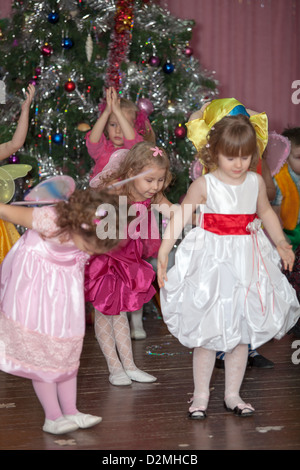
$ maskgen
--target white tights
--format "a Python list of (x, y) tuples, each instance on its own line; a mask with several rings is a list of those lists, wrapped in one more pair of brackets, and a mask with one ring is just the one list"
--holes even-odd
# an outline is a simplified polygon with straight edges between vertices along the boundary
[[(217, 352), (200, 347), (194, 349), (193, 356), (194, 393), (192, 406), (190, 407), (190, 411), (194, 411), (196, 409), (205, 410), (208, 404), (210, 391), (209, 390), (210, 382), (216, 358), (216, 353)], [(248, 357), (248, 345), (240, 344), (230, 353), (225, 353), (225, 389), (224, 400), (227, 406), (228, 407), (233, 409), (239, 404), (243, 404), (244, 403), (239, 394), (247, 363)]]
[(123, 369), (133, 370), (137, 369), (133, 358), (131, 338), (127, 314), (126, 312), (122, 312), (118, 315), (105, 315), (95, 309), (95, 333), (101, 349), (105, 357), (110, 374), (113, 376), (117, 375), (125, 370)]

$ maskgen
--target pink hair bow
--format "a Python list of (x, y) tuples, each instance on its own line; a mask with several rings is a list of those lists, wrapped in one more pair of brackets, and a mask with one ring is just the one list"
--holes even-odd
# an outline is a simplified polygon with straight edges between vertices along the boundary
[(156, 146), (156, 147), (150, 149), (153, 151), (153, 156), (156, 157), (159, 155), (162, 156), (162, 150), (160, 149)]

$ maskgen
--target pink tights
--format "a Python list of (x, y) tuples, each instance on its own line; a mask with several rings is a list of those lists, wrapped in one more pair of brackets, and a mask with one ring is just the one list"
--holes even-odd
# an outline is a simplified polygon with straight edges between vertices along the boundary
[(34, 380), (32, 382), (36, 394), (44, 410), (46, 419), (55, 420), (66, 414), (73, 415), (79, 412), (76, 407), (77, 393), (77, 376), (63, 382), (48, 383)]

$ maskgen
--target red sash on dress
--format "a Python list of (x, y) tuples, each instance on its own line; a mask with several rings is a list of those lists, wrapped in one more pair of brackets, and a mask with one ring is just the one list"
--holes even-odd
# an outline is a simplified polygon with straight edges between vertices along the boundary
[(204, 229), (219, 235), (250, 235), (250, 231), (247, 231), (248, 224), (252, 222), (258, 216), (255, 214), (210, 214), (204, 213)]

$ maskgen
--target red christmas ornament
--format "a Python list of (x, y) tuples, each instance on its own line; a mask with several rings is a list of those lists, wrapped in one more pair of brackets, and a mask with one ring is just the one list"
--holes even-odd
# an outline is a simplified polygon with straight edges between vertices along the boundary
[(64, 87), (67, 92), (70, 93), (75, 90), (76, 86), (74, 82), (73, 81), (69, 79), (65, 84)]
[(180, 124), (175, 128), (175, 136), (180, 139), (181, 139), (185, 138), (186, 134), (186, 130), (185, 127)]
[(46, 43), (42, 46), (41, 51), (42, 55), (46, 57), (47, 57), (51, 55), (52, 55), (53, 51), (52, 45), (51, 47), (48, 43)]

